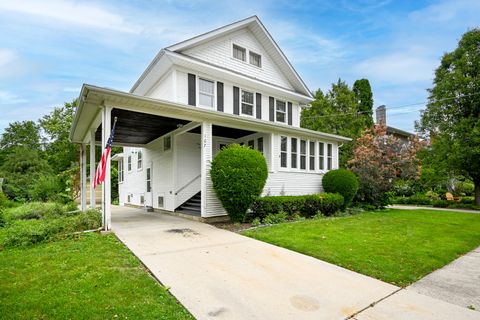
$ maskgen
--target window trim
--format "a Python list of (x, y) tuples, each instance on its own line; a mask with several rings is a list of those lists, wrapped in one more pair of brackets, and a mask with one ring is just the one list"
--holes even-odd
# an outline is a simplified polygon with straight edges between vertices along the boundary
[[(247, 57), (248, 53), (246, 48), (234, 43), (232, 43), (232, 58), (239, 61), (246, 62), (247, 62)], [(240, 48), (238, 49), (243, 49), (244, 53), (244, 60), (239, 58), (235, 57), (235, 47)]]
[[(216, 81), (202, 76), (197, 76), (196, 87), (197, 85), (197, 98), (197, 106), (202, 107), (214, 109), (216, 108), (216, 100), (217, 94), (216, 85)], [(200, 80), (206, 81), (207, 82), (211, 82), (213, 87), (213, 92), (212, 94), (208, 93), (200, 92)], [(213, 102), (212, 106), (204, 105), (200, 103), (200, 94), (212, 96), (212, 102)]]
[[(286, 124), (288, 123), (287, 114), (287, 101), (278, 99), (275, 98), (275, 122), (283, 123)], [(280, 102), (284, 103), (285, 111), (281, 111), (279, 112), (284, 114), (284, 121), (279, 121), (277, 115), (279, 113), (278, 108), (278, 102)]]
[[(248, 90), (241, 88), (239, 88), (240, 90), (240, 113), (242, 116), (255, 117), (256, 113), (256, 92)], [(253, 103), (251, 104), (252, 108), (252, 115), (250, 115), (246, 113), (243, 112), (243, 104), (244, 104), (243, 100), (243, 96), (242, 93), (244, 92), (251, 93), (253, 97)], [(247, 105), (249, 105), (249, 103), (244, 103)]]
[[(248, 50), (249, 64), (253, 66), (261, 69), (262, 67), (262, 55), (254, 51)], [(259, 60), (259, 65), (253, 64), (252, 61), (251, 56), (252, 54), (258, 56)]]
[(132, 154), (128, 155), (127, 160), (127, 172), (132, 172), (132, 155), (130, 155)]

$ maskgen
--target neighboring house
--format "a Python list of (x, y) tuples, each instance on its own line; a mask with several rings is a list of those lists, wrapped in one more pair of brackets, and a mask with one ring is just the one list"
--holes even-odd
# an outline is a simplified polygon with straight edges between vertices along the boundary
[(387, 122), (386, 109), (385, 105), (382, 105), (376, 108), (376, 123), (377, 125), (386, 126), (386, 132), (388, 135), (392, 135), (397, 138), (404, 144), (408, 144), (410, 140), (411, 139), (415, 137), (416, 136), (412, 133), (396, 128), (387, 125)]
[[(123, 146), (123, 153), (114, 157), (118, 162), (120, 205), (133, 205), (196, 214), (202, 217), (212, 217), (226, 214), (213, 189), (209, 173), (211, 161), (223, 147), (233, 143), (244, 144), (263, 153), (268, 165), (269, 174), (263, 195), (292, 195), (317, 193), (322, 191), (321, 182), (324, 172), (338, 167), (338, 147), (350, 138), (300, 128), (300, 110), (314, 100), (312, 94), (258, 18), (253, 16), (165, 48), (160, 51), (128, 93), (86, 85), (82, 89), (79, 106), (71, 132), (71, 141), (83, 144), (83, 163), (86, 163), (86, 144), (102, 141), (105, 145), (114, 116), (118, 119), (113, 145)], [(109, 181), (106, 181), (104, 200), (109, 198)], [(104, 209), (109, 216), (109, 203), (104, 203)], [(86, 180), (86, 168), (81, 176)]]

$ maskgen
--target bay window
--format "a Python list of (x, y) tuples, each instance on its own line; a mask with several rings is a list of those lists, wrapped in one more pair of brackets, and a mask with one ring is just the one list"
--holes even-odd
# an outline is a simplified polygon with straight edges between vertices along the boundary
[(280, 156), (281, 160), (281, 166), (282, 168), (286, 168), (287, 166), (287, 137), (283, 136), (281, 138), (281, 152)]
[(296, 138), (291, 138), (291, 168), (297, 168), (297, 157), (298, 153), (297, 140)]

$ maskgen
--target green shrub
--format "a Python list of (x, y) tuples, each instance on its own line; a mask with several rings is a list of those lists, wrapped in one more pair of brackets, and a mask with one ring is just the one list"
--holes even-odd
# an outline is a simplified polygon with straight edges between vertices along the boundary
[(5, 230), (5, 234), (2, 245), (5, 247), (27, 246), (43, 242), (65, 238), (75, 232), (87, 230), (96, 229), (101, 226), (101, 214), (97, 211), (93, 210), (89, 210), (83, 213), (78, 213), (74, 216), (65, 216), (58, 218), (52, 218), (36, 220), (19, 220), (15, 221)]
[(31, 187), (29, 193), (31, 201), (38, 201), (45, 202), (51, 200), (55, 200), (55, 198), (62, 190), (62, 186), (61, 186), (59, 178), (54, 175), (42, 175), (37, 179)]
[(280, 212), (284, 212), (289, 216), (294, 216), (295, 214), (299, 214), (305, 217), (311, 217), (320, 212), (324, 215), (329, 216), (333, 215), (343, 207), (344, 199), (340, 194), (333, 194), (323, 193), (323, 194), (296, 196), (271, 196), (263, 197), (254, 202), (251, 208), (251, 218), (259, 218), (263, 220), (266, 216)]
[(474, 193), (474, 191), (475, 187), (473, 182), (469, 181), (457, 181), (459, 182), (455, 183), (454, 190), (455, 188), (455, 194), (460, 194), (468, 196), (472, 196)]
[(344, 199), (342, 195), (337, 193), (321, 193), (323, 194), (311, 195), (305, 196), (305, 204), (303, 209), (303, 213), (308, 217), (311, 217), (319, 213), (323, 214), (325, 216), (332, 216), (343, 208), (344, 208)]
[(277, 213), (272, 213), (268, 215), (263, 219), (263, 223), (266, 224), (275, 224), (282, 223), (286, 221), (287, 221), (288, 215), (286, 212), (282, 211), (281, 211)]
[(264, 156), (259, 152), (248, 147), (234, 144), (221, 150), (213, 160), (210, 173), (214, 189), (218, 197), (233, 222), (243, 222), (247, 220), (247, 210), (260, 195), (265, 185), (268, 174), (267, 165)]
[(0, 208), (0, 228), (3, 228), (6, 224), (5, 216), (4, 213), (3, 209)]
[(37, 202), (30, 202), (32, 203), (27, 203), (16, 208), (10, 210), (10, 215), (11, 219), (16, 220), (26, 220), (35, 219), (50, 218), (59, 217), (67, 215), (67, 207), (64, 206), (58, 203), (48, 202), (49, 203)]
[(438, 200), (440, 199), (440, 195), (437, 193), (433, 191), (429, 191), (425, 193), (425, 196), (430, 199), (433, 200)]
[(359, 187), (359, 183), (357, 178), (355, 174), (349, 170), (343, 169), (338, 169), (336, 170), (331, 170), (325, 174), (322, 180), (322, 184), (325, 192), (330, 193), (338, 193), (343, 196), (344, 200), (344, 207), (349, 206), (357, 192)]

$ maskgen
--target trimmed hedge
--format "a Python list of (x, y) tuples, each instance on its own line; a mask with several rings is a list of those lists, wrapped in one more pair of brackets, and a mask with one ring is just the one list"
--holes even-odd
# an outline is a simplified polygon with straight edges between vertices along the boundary
[(436, 199), (430, 196), (421, 194), (416, 194), (410, 197), (394, 197), (391, 199), (393, 204), (418, 205), (430, 205), (434, 207), (447, 208), (469, 209), (473, 209), (480, 210), (480, 206), (475, 205), (473, 197), (463, 197), (460, 202), (455, 201), (451, 201)]
[(270, 214), (274, 214), (282, 211), (286, 213), (290, 216), (297, 214), (307, 217), (311, 217), (319, 213), (320, 213), (326, 216), (332, 216), (342, 208), (344, 204), (344, 199), (342, 195), (336, 194), (324, 193), (320, 194), (297, 196), (271, 196), (263, 197), (255, 201), (251, 207), (250, 219), (258, 218), (262, 220)]
[(359, 186), (359, 182), (357, 177), (352, 171), (344, 169), (338, 169), (329, 171), (325, 174), (322, 180), (322, 184), (325, 192), (330, 193), (337, 193), (341, 194), (344, 198), (344, 207), (348, 206), (352, 201), (358, 190)]
[(264, 156), (259, 152), (248, 147), (234, 144), (220, 150), (212, 162), (211, 173), (211, 178), (215, 192), (232, 221), (237, 222), (244, 222), (248, 219), (247, 210), (260, 195), (263, 190), (268, 174), (267, 164)]

